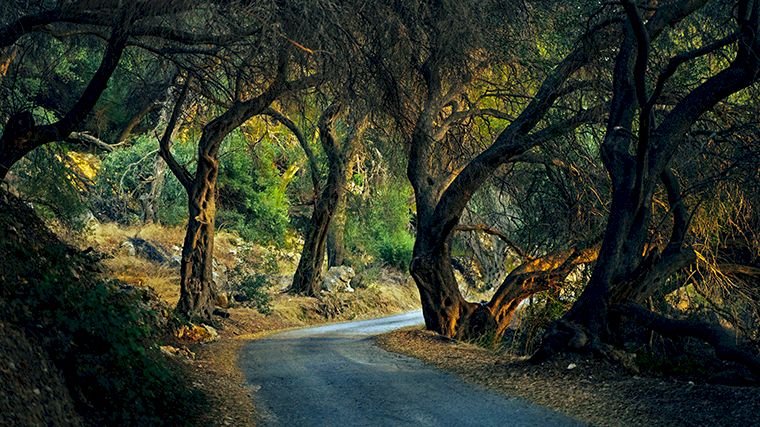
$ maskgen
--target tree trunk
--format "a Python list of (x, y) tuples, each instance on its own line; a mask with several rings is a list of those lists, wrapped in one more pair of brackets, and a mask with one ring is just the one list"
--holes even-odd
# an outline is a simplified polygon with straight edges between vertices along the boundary
[(143, 208), (143, 223), (147, 224), (154, 223), (158, 223), (158, 213), (159, 199), (165, 182), (166, 170), (166, 162), (159, 156), (157, 156), (154, 165), (154, 170), (152, 178), (149, 184), (149, 190), (140, 197)]
[(426, 328), (447, 337), (461, 337), (464, 330), (462, 326), (479, 305), (467, 302), (461, 294), (455, 278), (450, 259), (450, 251), (448, 243), (436, 247), (428, 244), (428, 239), (424, 236), (429, 232), (419, 225), (410, 268), (410, 272), (416, 283), (419, 291)]
[(189, 219), (183, 246), (181, 268), (180, 299), (177, 306), (177, 311), (189, 318), (210, 319), (213, 313), (216, 296), (216, 288), (213, 278), (214, 225), (215, 217), (216, 180), (218, 172), (218, 161), (209, 157), (199, 159), (197, 177), (204, 177), (195, 181), (189, 194), (188, 208), (189, 212)]
[(334, 216), (328, 229), (327, 246), (328, 268), (336, 266), (344, 265), (346, 261), (345, 234), (346, 216), (348, 192), (346, 187), (353, 173), (353, 164), (350, 160), (346, 167), (345, 175), (335, 210)]
[(340, 266), (345, 264), (346, 260), (345, 237), (345, 207), (340, 206), (340, 202), (338, 208), (333, 219), (332, 224), (328, 231), (327, 245), (328, 267)]
[(325, 257), (328, 231), (334, 214), (334, 210), (338, 196), (338, 189), (335, 183), (328, 178), (328, 182), (315, 204), (308, 232), (306, 236), (299, 263), (290, 288), (291, 293), (313, 296), (319, 295), (321, 288), (322, 271)]
[(325, 110), (320, 119), (320, 141), (328, 158), (329, 170), (326, 184), (315, 202), (309, 229), (307, 234), (299, 263), (290, 288), (290, 293), (314, 296), (319, 295), (321, 288), (322, 268), (327, 250), (327, 244), (329, 231), (342, 199), (345, 201), (347, 174), (350, 168), (350, 161), (358, 139), (363, 132), (365, 124), (363, 119), (354, 125), (354, 129), (345, 139), (342, 144), (338, 144), (335, 134), (335, 123), (342, 108), (335, 102)]

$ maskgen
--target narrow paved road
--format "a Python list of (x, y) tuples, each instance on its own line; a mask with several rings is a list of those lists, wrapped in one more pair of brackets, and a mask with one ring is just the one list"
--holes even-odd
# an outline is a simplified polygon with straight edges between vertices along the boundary
[(249, 382), (257, 391), (254, 396), (262, 425), (275, 426), (514, 426), (580, 425), (574, 421), (554, 412), (519, 399), (507, 399), (491, 391), (465, 383), (451, 375), (425, 365), (418, 360), (384, 351), (373, 344), (371, 336), (400, 328), (423, 323), (418, 311), (384, 318), (288, 331), (265, 339), (253, 341), (244, 349), (242, 366)]

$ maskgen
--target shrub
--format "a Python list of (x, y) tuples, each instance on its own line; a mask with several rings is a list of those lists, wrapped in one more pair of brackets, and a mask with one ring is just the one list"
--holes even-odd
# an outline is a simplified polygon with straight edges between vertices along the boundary
[[(269, 279), (279, 272), (276, 256), (270, 253), (259, 263), (253, 269), (250, 262), (241, 262), (232, 269), (228, 276), (228, 281), (233, 297), (248, 305), (255, 307), (261, 313), (267, 315), (272, 313), (271, 297), (267, 290), (272, 284)], [(250, 259), (250, 254), (246, 253), (241, 259)]]
[[(36, 212), (44, 218), (57, 220), (67, 229), (80, 232), (86, 224), (86, 217), (88, 206), (84, 199), (84, 192), (91, 183), (89, 173), (93, 170), (89, 166), (77, 161), (82, 159), (58, 144), (49, 144), (35, 150), (16, 165), (13, 170), (16, 177), (16, 187), (26, 200), (32, 203)], [(87, 167), (88, 171), (79, 170), (79, 166)]]
[(246, 240), (263, 244), (279, 244), (283, 242), (289, 222), (288, 213), (289, 202), (285, 193), (290, 178), (288, 174), (279, 170), (275, 160), (277, 153), (274, 148), (267, 145), (258, 146), (255, 152), (248, 146), (243, 134), (239, 131), (233, 133), (225, 145), (220, 164), (219, 185), (220, 191), (217, 223), (220, 228), (228, 228), (236, 231)]
[(414, 239), (410, 231), (410, 223), (411, 215), (409, 203), (410, 189), (406, 184), (392, 183), (376, 188), (374, 196), (364, 202), (350, 207), (347, 217), (346, 228), (346, 244), (354, 252), (363, 252), (375, 258), (383, 263), (403, 270), (407, 269), (411, 261)]
[(203, 401), (200, 395), (185, 384), (183, 377), (159, 351), (159, 339), (170, 330), (167, 312), (150, 294), (115, 281), (100, 279), (98, 258), (81, 252), (60, 242), (24, 204), (9, 195), (0, 193), (0, 283), (0, 319), (17, 325), (39, 341), (62, 373), (80, 412), (92, 425), (185, 425), (191, 423), (192, 415), (203, 408)]
[(201, 396), (183, 383), (179, 372), (160, 353), (157, 347), (158, 331), (163, 330), (159, 314), (147, 306), (140, 292), (113, 281), (88, 284), (65, 280), (59, 276), (48, 274), (43, 280), (19, 290), (21, 295), (10, 304), (10, 309), (24, 314), (28, 322), (33, 322), (37, 333), (57, 366), (62, 371), (73, 396), (78, 396), (78, 409), (98, 424), (109, 425), (172, 425), (189, 424), (188, 417), (202, 406)]
[(384, 263), (404, 271), (409, 267), (412, 257), (414, 242), (414, 238), (406, 233), (396, 233), (393, 235), (383, 237), (376, 245), (377, 254), (382, 261)]

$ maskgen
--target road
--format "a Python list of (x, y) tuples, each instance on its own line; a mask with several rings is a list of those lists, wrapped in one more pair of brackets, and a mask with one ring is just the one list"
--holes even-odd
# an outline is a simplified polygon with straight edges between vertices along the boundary
[(259, 424), (269, 426), (544, 426), (581, 425), (572, 419), (522, 400), (506, 398), (486, 389), (466, 383), (452, 375), (426, 365), (415, 359), (385, 351), (373, 344), (372, 336), (403, 327), (422, 324), (421, 311), (382, 318), (287, 331), (264, 339), (253, 341), (243, 349), (242, 365), (248, 381), (256, 391), (253, 396), (260, 416)]

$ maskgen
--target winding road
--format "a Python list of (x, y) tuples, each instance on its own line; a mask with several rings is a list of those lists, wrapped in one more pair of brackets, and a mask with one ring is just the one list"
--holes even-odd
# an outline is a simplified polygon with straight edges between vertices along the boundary
[(426, 365), (416, 359), (388, 352), (374, 345), (372, 336), (400, 328), (423, 323), (420, 311), (388, 317), (288, 331), (249, 343), (243, 350), (242, 367), (249, 383), (255, 391), (254, 397), (260, 418), (259, 425), (276, 426), (551, 426), (581, 425), (560, 414), (519, 399), (506, 398), (489, 390), (464, 382), (452, 375)]

